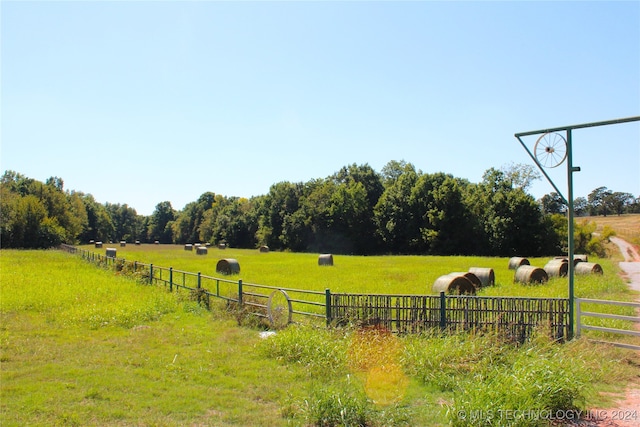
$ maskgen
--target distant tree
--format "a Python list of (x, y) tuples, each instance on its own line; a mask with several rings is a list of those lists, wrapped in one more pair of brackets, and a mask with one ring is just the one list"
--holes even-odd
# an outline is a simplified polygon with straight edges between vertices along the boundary
[(607, 216), (610, 212), (610, 208), (607, 202), (607, 198), (613, 193), (604, 186), (594, 189), (588, 196), (588, 200), (590, 215), (595, 216), (600, 215)]
[(259, 213), (257, 235), (259, 244), (267, 245), (273, 249), (293, 248), (286, 243), (291, 240), (291, 236), (285, 234), (285, 229), (287, 229), (291, 216), (295, 214), (300, 207), (300, 201), (304, 194), (306, 185), (299, 183), (281, 182), (271, 186), (268, 194), (260, 198), (257, 204), (258, 215)]
[(614, 192), (606, 197), (605, 202), (608, 206), (612, 213), (617, 213), (615, 214), (620, 215), (625, 212), (626, 208), (634, 203), (635, 199), (633, 195), (629, 193), (619, 192)]
[(413, 171), (415, 174), (416, 170), (415, 167), (410, 163), (403, 160), (399, 161), (392, 160), (387, 163), (381, 170), (381, 177), (383, 185), (385, 188), (392, 184), (405, 172), (409, 172)]
[(506, 181), (511, 183), (511, 186), (515, 188), (519, 188), (526, 192), (533, 182), (541, 178), (540, 172), (533, 165), (512, 163), (502, 167), (501, 170), (503, 173)]
[(385, 252), (394, 253), (414, 253), (420, 250), (422, 238), (420, 233), (419, 220), (415, 215), (413, 208), (408, 202), (414, 187), (418, 181), (419, 175), (411, 165), (406, 165), (405, 170), (393, 181), (389, 180), (384, 192), (379, 199), (374, 209), (374, 217), (377, 225), (377, 229), (383, 244)]
[(215, 194), (211, 192), (205, 192), (200, 196), (196, 202), (192, 202), (187, 204), (182, 211), (178, 213), (173, 224), (173, 235), (174, 243), (184, 243), (200, 241), (200, 229), (206, 211), (211, 209), (215, 199)]
[(158, 241), (161, 243), (172, 243), (172, 223), (175, 218), (175, 213), (169, 201), (158, 203), (149, 220), (148, 229), (148, 237), (149, 241)]
[(530, 256), (541, 255), (556, 243), (552, 240), (557, 237), (555, 233), (550, 232), (549, 228), (550, 224), (544, 220), (540, 207), (532, 197), (524, 192), (521, 188), (512, 188), (511, 182), (507, 180), (503, 172), (492, 168), (485, 172), (482, 183), (470, 192), (468, 199), (473, 213), (477, 218), (481, 227), (486, 242), (484, 251), (486, 255), (513, 256), (519, 254)]
[(583, 197), (579, 197), (574, 200), (574, 212), (575, 216), (584, 216), (588, 214), (588, 210), (589, 208), (587, 199)]
[(557, 214), (566, 212), (567, 208), (562, 197), (556, 192), (551, 193), (543, 196), (541, 200), (542, 210), (545, 214)]
[(92, 240), (95, 241), (109, 241), (115, 238), (115, 228), (110, 214), (105, 205), (99, 204), (91, 194), (86, 194), (78, 193), (84, 205), (87, 216), (87, 225), (84, 229), (79, 238), (81, 242), (87, 243)]

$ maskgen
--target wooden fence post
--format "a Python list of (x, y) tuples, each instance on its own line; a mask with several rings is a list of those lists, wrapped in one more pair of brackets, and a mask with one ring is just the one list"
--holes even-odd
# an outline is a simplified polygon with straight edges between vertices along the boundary
[(172, 292), (173, 288), (173, 269), (171, 266), (169, 269), (169, 282), (170, 292)]

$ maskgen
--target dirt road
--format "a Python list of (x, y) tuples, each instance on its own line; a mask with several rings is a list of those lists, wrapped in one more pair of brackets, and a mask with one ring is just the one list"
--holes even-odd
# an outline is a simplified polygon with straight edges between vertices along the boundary
[(624, 261), (618, 264), (628, 278), (630, 288), (640, 292), (640, 253), (637, 248), (619, 237), (610, 237), (611, 242), (618, 246), (624, 258)]

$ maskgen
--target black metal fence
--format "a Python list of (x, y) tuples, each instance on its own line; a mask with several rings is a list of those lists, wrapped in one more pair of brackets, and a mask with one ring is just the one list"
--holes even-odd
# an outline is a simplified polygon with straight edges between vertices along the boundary
[(475, 330), (492, 330), (518, 341), (525, 341), (537, 327), (547, 327), (554, 338), (565, 339), (569, 336), (569, 299), (555, 298), (491, 297), (471, 296), (453, 296), (442, 293), (438, 295), (380, 295), (332, 294), (329, 315), (333, 322), (358, 322), (366, 324), (376, 324), (399, 333), (417, 333), (436, 328), (448, 331)]
[(436, 329), (451, 332), (467, 330), (492, 330), (507, 337), (521, 342), (525, 340), (539, 327), (546, 327), (555, 339), (565, 339), (570, 338), (569, 323), (569, 300), (561, 298), (492, 297), (440, 295), (384, 295), (332, 293), (328, 288), (323, 292), (246, 283), (241, 280), (208, 276), (190, 272), (107, 256), (69, 245), (62, 245), (60, 249), (79, 255), (85, 260), (133, 275), (151, 284), (163, 285), (170, 291), (185, 289), (205, 299), (208, 305), (209, 298), (213, 297), (225, 300), (235, 310), (265, 319), (273, 326), (319, 319), (329, 326), (375, 324), (400, 334), (415, 333)]

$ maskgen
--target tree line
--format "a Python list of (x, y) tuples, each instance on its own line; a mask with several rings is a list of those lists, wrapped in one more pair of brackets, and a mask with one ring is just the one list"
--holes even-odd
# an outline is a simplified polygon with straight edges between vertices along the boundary
[[(43, 183), (13, 171), (5, 171), (0, 184), (0, 243), (3, 248), (45, 248), (67, 243), (134, 241), (184, 244), (198, 242), (225, 243), (233, 247), (252, 248), (265, 245), (275, 250), (353, 254), (430, 254), (449, 255), (528, 256), (560, 254), (565, 251), (567, 236), (562, 198), (552, 193), (537, 201), (526, 190), (536, 175), (530, 167), (512, 164), (509, 168), (487, 170), (479, 184), (444, 173), (424, 173), (405, 161), (391, 161), (378, 173), (368, 165), (350, 165), (323, 179), (314, 179), (307, 182), (280, 182), (272, 185), (268, 194), (250, 198), (228, 197), (208, 191), (180, 210), (175, 210), (168, 201), (158, 203), (150, 216), (138, 215), (135, 209), (125, 204), (98, 203), (91, 194), (66, 190), (62, 179), (54, 176)], [(602, 187), (590, 194), (584, 206), (576, 201), (582, 212), (600, 214), (640, 212), (640, 200), (630, 195), (624, 198)]]

